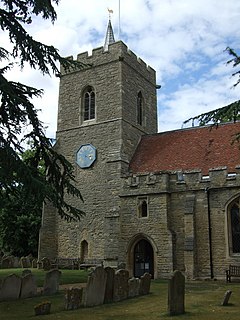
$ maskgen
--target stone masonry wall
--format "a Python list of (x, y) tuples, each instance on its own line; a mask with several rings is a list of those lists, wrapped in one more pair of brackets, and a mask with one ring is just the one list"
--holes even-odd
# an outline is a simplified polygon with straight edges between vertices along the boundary
[[(77, 59), (87, 65), (82, 70), (75, 70), (65, 73), (63, 69), (60, 82), (57, 139), (58, 152), (62, 153), (74, 166), (76, 184), (83, 196), (84, 201), (69, 198), (70, 202), (84, 211), (86, 215), (78, 222), (69, 223), (57, 218), (55, 224), (49, 227), (57, 238), (57, 256), (62, 257), (82, 257), (81, 244), (85, 240), (88, 244), (88, 258), (111, 260), (125, 260), (125, 244), (121, 239), (121, 200), (119, 196), (124, 182), (122, 178), (127, 172), (128, 164), (135, 150), (141, 135), (156, 132), (157, 123), (156, 114), (156, 96), (155, 71), (149, 67), (120, 41), (109, 46), (109, 50), (105, 53), (102, 48), (94, 49), (91, 56), (87, 53), (79, 54)], [(80, 146), (90, 142), (97, 150), (97, 160), (89, 169), (81, 169), (76, 163), (76, 153)], [(95, 90), (96, 100), (96, 116), (94, 120), (83, 121), (82, 97), (84, 89), (88, 86), (92, 86)], [(136, 121), (137, 109), (137, 93), (141, 90), (145, 99), (144, 103), (145, 111), (145, 121), (144, 126), (139, 126)], [(45, 247), (52, 244), (43, 243)]]
[[(213, 276), (217, 278), (225, 278), (225, 271), (228, 267), (229, 263), (240, 263), (240, 258), (236, 255), (229, 254), (228, 243), (227, 212), (227, 203), (239, 195), (240, 176), (237, 171), (235, 176), (229, 175), (226, 169), (221, 168), (219, 169), (211, 170), (208, 177), (202, 177), (200, 172), (185, 172), (182, 179), (178, 180), (178, 173), (170, 173), (144, 174), (134, 176), (130, 176), (126, 181), (122, 195), (122, 201), (124, 204), (123, 225), (122, 223), (123, 233), (128, 239), (136, 233), (140, 232), (150, 239), (154, 239), (154, 244), (157, 248), (156, 260), (157, 272), (158, 277), (164, 276), (163, 272), (164, 266), (158, 263), (164, 259), (162, 255), (169, 245), (169, 241), (161, 237), (157, 238), (156, 235), (172, 233), (173, 268), (184, 271), (187, 277), (192, 278), (210, 278), (211, 274), (210, 257), (209, 228), (209, 214), (210, 216), (210, 226), (212, 233), (212, 256), (213, 264), (212, 268)], [(137, 197), (148, 196), (149, 212), (149, 217), (139, 219), (136, 214), (137, 206)], [(161, 201), (166, 195), (168, 194), (168, 204), (161, 205)], [(171, 271), (171, 267), (165, 258), (165, 266), (167, 273)], [(161, 214), (164, 208), (168, 208), (164, 215)], [(209, 203), (206, 195), (209, 194)], [(171, 252), (171, 246), (167, 249)], [(152, 180), (152, 184), (148, 183)]]

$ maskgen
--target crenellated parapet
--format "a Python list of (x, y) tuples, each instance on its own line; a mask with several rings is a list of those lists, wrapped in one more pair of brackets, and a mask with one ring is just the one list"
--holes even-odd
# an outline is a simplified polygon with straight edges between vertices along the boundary
[[(61, 67), (61, 74), (73, 72), (77, 72), (84, 69), (93, 68), (107, 64), (111, 62), (117, 62), (115, 61), (123, 62), (129, 65), (134, 69), (147, 78), (155, 85), (155, 70), (148, 65), (132, 51), (121, 41), (109, 44), (107, 52), (103, 47), (100, 47), (93, 49), (91, 54), (88, 52), (79, 53), (76, 60), (86, 65), (82, 69), (76, 70), (78, 69), (72, 69), (71, 71), (65, 72)], [(68, 59), (72, 60), (74, 59), (72, 55)]]
[(209, 170), (208, 175), (203, 175), (200, 170), (184, 171), (164, 171), (153, 173), (130, 174), (129, 176), (125, 178), (124, 189), (124, 194), (150, 193), (173, 192), (183, 190), (204, 189), (208, 187), (215, 187), (219, 188), (224, 187), (236, 187), (240, 186), (240, 166), (237, 166), (235, 172), (229, 172), (227, 167), (222, 167), (214, 168)]

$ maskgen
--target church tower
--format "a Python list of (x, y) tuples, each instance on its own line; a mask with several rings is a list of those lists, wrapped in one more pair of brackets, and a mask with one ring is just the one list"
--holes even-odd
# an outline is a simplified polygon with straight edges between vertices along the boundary
[(121, 41), (115, 42), (110, 19), (109, 21), (104, 47), (100, 47), (93, 50), (91, 55), (85, 52), (78, 55), (77, 60), (86, 65), (81, 69), (63, 73), (60, 79), (57, 136), (56, 150), (65, 156), (74, 166), (77, 187), (80, 189), (84, 202), (73, 200), (74, 205), (82, 209), (86, 215), (78, 222), (69, 223), (60, 219), (54, 209), (47, 204), (44, 209), (42, 226), (40, 234), (39, 259), (45, 256), (52, 258), (58, 257), (79, 258), (83, 261), (90, 259), (97, 259), (105, 261), (124, 261), (125, 254), (121, 239), (121, 205), (120, 196), (124, 177), (128, 171), (128, 165), (142, 135), (157, 133), (156, 84), (155, 71), (139, 58)]

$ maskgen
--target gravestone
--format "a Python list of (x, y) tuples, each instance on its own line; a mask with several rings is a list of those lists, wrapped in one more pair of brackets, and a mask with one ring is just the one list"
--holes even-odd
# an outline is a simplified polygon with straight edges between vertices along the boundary
[(41, 315), (45, 315), (50, 314), (51, 306), (51, 302), (47, 301), (44, 301), (44, 302), (37, 304), (39, 305), (34, 306), (34, 311), (36, 316)]
[(128, 280), (129, 289), (128, 296), (130, 298), (135, 297), (139, 295), (140, 284), (140, 280), (139, 278), (135, 278), (133, 277)]
[(37, 268), (37, 259), (33, 259), (32, 262), (32, 268)]
[(113, 302), (114, 283), (114, 279), (115, 273), (114, 269), (110, 267), (106, 267), (105, 270), (107, 274), (106, 288), (105, 290), (104, 303), (109, 303)]
[(168, 310), (170, 315), (179, 315), (185, 313), (185, 278), (183, 274), (180, 271), (176, 270), (169, 281), (168, 292)]
[(42, 263), (42, 267), (44, 271), (49, 271), (51, 268), (51, 264), (49, 259), (45, 257), (44, 258), (43, 257), (41, 261)]
[(21, 257), (20, 260), (20, 264), (21, 268), (25, 269), (30, 268), (28, 266), (27, 259), (25, 257)]
[(21, 257), (20, 260), (20, 266), (25, 269), (32, 267), (29, 265), (29, 260), (25, 257)]
[(11, 274), (2, 280), (1, 288), (0, 293), (0, 301), (14, 300), (18, 299), (20, 295), (21, 285), (22, 279), (16, 275), (15, 274)]
[(13, 257), (13, 268), (20, 268), (21, 267), (20, 263), (20, 259), (17, 257)]
[(2, 261), (2, 266), (0, 266), (4, 269), (13, 268), (13, 261), (12, 256), (7, 256), (3, 258)]
[(114, 281), (114, 292), (113, 301), (115, 302), (123, 300), (128, 298), (129, 285), (128, 287), (129, 272), (128, 271), (124, 269), (121, 269), (116, 271)]
[(103, 267), (98, 267), (88, 276), (88, 280), (85, 292), (85, 301), (84, 305), (87, 307), (93, 306), (100, 305), (104, 303), (105, 292), (106, 286), (107, 277), (107, 273)]
[(83, 288), (70, 288), (65, 291), (65, 310), (74, 310), (80, 308), (82, 300), (83, 290)]
[(51, 294), (55, 294), (59, 289), (59, 284), (61, 275), (61, 271), (57, 270), (58, 269), (54, 269), (46, 273), (45, 278), (43, 289), (43, 294), (49, 295)]
[(144, 295), (149, 294), (150, 290), (151, 280), (151, 274), (147, 273), (144, 273), (144, 275), (140, 277), (140, 284), (139, 293), (140, 295)]
[[(37, 287), (35, 278), (32, 274), (31, 272), (22, 277), (22, 282), (21, 289), (20, 298), (28, 298), (33, 297), (37, 295)], [(27, 270), (25, 271), (29, 271), (31, 270)]]
[(232, 291), (231, 290), (227, 290), (224, 295), (223, 301), (222, 302), (222, 306), (227, 306), (231, 295), (232, 293)]

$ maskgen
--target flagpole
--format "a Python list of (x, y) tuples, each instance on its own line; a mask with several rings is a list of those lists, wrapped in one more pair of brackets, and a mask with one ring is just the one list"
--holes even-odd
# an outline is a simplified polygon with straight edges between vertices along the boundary
[(118, 40), (120, 40), (121, 31), (120, 20), (121, 15), (120, 10), (120, 0), (119, 1), (119, 14), (118, 29)]

